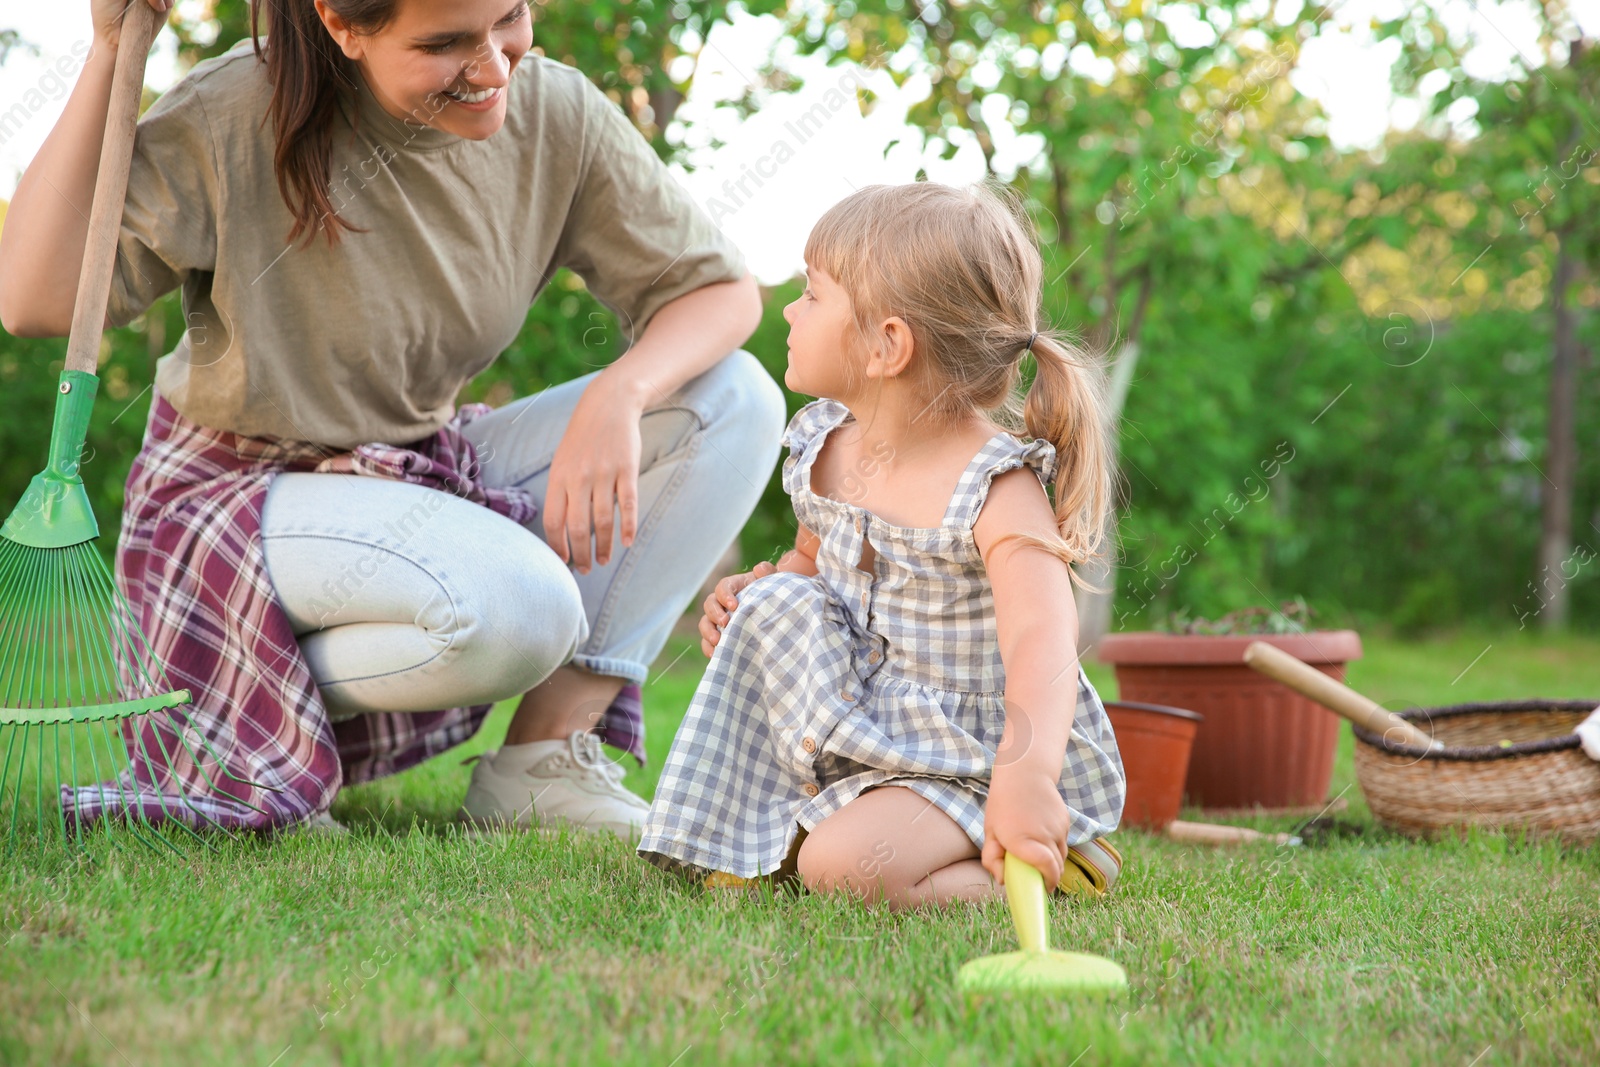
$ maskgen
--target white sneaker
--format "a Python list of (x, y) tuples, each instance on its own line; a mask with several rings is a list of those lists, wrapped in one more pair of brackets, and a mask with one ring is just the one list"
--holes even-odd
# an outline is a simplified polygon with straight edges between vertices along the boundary
[(348, 827), (333, 818), (329, 812), (321, 812), (299, 823), (283, 828), (283, 832), (294, 831), (301, 831), (333, 835), (343, 835), (349, 833)]
[(479, 826), (508, 826), (520, 828), (563, 822), (581, 829), (608, 831), (630, 843), (637, 843), (650, 805), (622, 786), (623, 769), (606, 757), (597, 734), (578, 730), (565, 739), (528, 743), (490, 752), (477, 757), (462, 809), (463, 819)]

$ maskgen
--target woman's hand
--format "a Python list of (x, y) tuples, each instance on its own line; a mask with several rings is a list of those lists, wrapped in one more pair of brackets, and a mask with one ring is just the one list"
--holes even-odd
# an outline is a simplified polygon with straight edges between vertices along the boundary
[[(621, 548), (630, 547), (637, 532), (642, 402), (623, 376), (612, 373), (615, 364), (594, 378), (581, 396), (553, 456), (543, 508), (543, 521), (547, 542), (560, 558), (585, 575), (592, 565), (604, 566), (611, 560), (614, 532), (620, 535)], [(620, 508), (620, 530), (616, 530), (616, 514)], [(591, 536), (595, 545), (591, 557)]]
[[(97, 45), (102, 45), (114, 51), (118, 43), (122, 21), (125, 12), (129, 6), (127, 0), (91, 0), (91, 18), (94, 30), (94, 38)], [(172, 7), (172, 0), (147, 0), (150, 7), (157, 12), (165, 14)]]
[(749, 572), (728, 576), (721, 579), (703, 605), (704, 614), (699, 624), (699, 631), (702, 637), (702, 652), (709, 657), (721, 636), (721, 628), (738, 605), (737, 594), (755, 580), (778, 572), (779, 568), (771, 562), (761, 561)]
[(1068, 846), (1069, 812), (1056, 787), (1056, 782), (1045, 774), (1023, 767), (996, 770), (992, 780), (985, 809), (985, 843), (982, 853), (982, 863), (997, 883), (1003, 883), (1003, 862), (1005, 854), (1012, 852), (1041, 872), (1047, 892), (1053, 892), (1064, 872)]

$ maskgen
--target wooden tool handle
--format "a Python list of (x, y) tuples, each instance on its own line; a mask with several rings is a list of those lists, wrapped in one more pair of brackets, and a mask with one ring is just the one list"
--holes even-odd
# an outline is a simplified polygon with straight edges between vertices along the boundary
[(1267, 642), (1255, 641), (1247, 647), (1243, 659), (1248, 666), (1278, 681), (1356, 724), (1391, 741), (1426, 749), (1442, 747), (1417, 728), (1359, 693)]
[(130, 0), (120, 30), (111, 92), (87, 236), (76, 297), (65, 366), (67, 370), (96, 373), (130, 168), (147, 55), (164, 16), (151, 8), (147, 0)]
[(1229, 845), (1261, 841), (1287, 846), (1293, 839), (1289, 833), (1263, 833), (1248, 828), (1206, 823), (1188, 822), (1174, 819), (1167, 827), (1165, 832), (1169, 838), (1180, 842), (1213, 845)]

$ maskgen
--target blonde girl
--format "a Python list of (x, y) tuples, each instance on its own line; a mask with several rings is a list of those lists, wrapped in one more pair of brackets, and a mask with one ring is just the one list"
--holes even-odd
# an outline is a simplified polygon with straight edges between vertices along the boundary
[[(1040, 322), (1042, 263), (1030, 227), (1013, 198), (989, 189), (919, 184), (863, 188), (831, 209), (809, 235), (806, 291), (784, 311), (790, 326), (787, 385), (818, 398), (788, 424), (783, 478), (800, 523), (796, 544), (779, 561), (720, 581), (699, 627), (710, 663), (674, 743), (643, 830), (640, 853), (662, 867), (706, 875), (714, 886), (768, 876), (895, 907), (993, 899), (1007, 851), (1041, 869), (1049, 888), (1101, 894), (1117, 876), (1121, 858), (1103, 837), (1118, 825), (1125, 777), (1103, 704), (1078, 663), (1072, 565), (1098, 550), (1111, 489), (1101, 372)], [(1030, 352), (1038, 369), (1023, 403), (1018, 399), (1022, 361)]]

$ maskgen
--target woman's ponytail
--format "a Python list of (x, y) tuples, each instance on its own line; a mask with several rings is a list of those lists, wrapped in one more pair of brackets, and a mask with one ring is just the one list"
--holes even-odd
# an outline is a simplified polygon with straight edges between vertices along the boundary
[[(339, 95), (355, 92), (360, 74), (355, 65), (345, 56), (317, 14), (313, 0), (257, 0), (251, 6), (251, 34), (257, 59), (264, 59), (258, 20), (264, 8), (267, 38), (264, 57), (271, 89), (269, 112), (275, 131), (274, 165), (279, 191), (295, 220), (285, 240), (291, 244), (304, 233), (308, 246), (321, 230), (331, 247), (340, 243), (339, 229), (367, 232), (338, 216), (329, 195), (330, 165), (333, 126), (339, 111)], [(333, 0), (329, 7), (350, 26), (373, 33), (392, 17), (396, 0)]]

